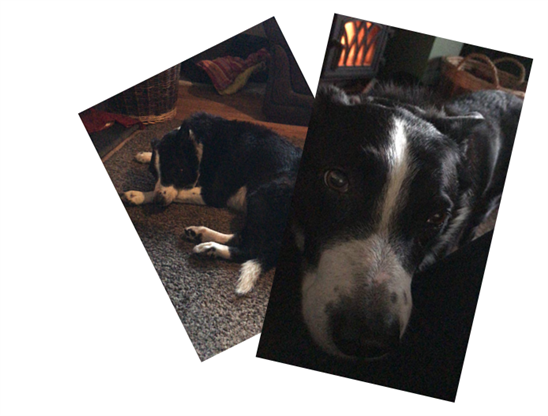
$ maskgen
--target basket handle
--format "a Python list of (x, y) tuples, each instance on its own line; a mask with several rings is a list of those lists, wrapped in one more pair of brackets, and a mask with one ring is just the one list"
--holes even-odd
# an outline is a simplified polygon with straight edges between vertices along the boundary
[(493, 80), (497, 90), (500, 86), (500, 83), (498, 74), (498, 70), (492, 61), (486, 56), (482, 54), (476, 53), (472, 53), (468, 55), (457, 65), (456, 69), (457, 71), (468, 61), (474, 59), (481, 61), (483, 61), (488, 64), (488, 65), (492, 71)]
[(515, 59), (510, 57), (504, 57), (493, 60), (493, 64), (496, 66), (498, 63), (503, 62), (511, 62), (515, 64), (518, 68), (520, 70), (520, 74), (518, 76), (518, 83), (523, 83), (525, 79), (526, 70), (522, 63)]

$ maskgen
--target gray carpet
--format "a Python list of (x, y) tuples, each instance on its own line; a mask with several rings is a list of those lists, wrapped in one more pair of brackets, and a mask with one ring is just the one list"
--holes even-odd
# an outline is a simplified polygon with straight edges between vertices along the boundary
[[(193, 244), (180, 238), (186, 226), (203, 225), (224, 233), (232, 232), (242, 219), (226, 210), (200, 206), (173, 204), (165, 208), (150, 206), (125, 207), (174, 306), (201, 360), (205, 360), (259, 333), (262, 326), (274, 273), (272, 270), (261, 278), (252, 292), (243, 297), (236, 296), (234, 290), (238, 278), (240, 265), (222, 260), (202, 259), (191, 253)], [(154, 180), (146, 165), (135, 162), (133, 158), (138, 151), (149, 151), (151, 138), (161, 138), (164, 133), (179, 125), (179, 120), (155, 126), (150, 126), (139, 132), (123, 147), (104, 163), (118, 193), (129, 190), (151, 190), (154, 186)]]

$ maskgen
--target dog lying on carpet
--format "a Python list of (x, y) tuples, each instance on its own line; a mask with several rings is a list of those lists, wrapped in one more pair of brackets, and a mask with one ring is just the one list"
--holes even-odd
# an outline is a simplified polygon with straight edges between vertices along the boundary
[(303, 319), (314, 341), (326, 352), (341, 357), (379, 358), (397, 347), (410, 319), (412, 308), (411, 284), (414, 272), (424, 268), (473, 238), (477, 228), (500, 201), (523, 100), (501, 91), (483, 91), (460, 97), (439, 105), (418, 89), (407, 89), (390, 86), (381, 86), (367, 95), (349, 95), (334, 86), (321, 87), (315, 103), (296, 186), (290, 222), (296, 245), (301, 253), (302, 305)]
[(231, 121), (204, 113), (198, 113), (185, 120), (179, 128), (168, 133), (162, 139), (152, 141), (152, 152), (142, 152), (136, 155), (136, 161), (149, 164), (149, 170), (157, 180), (154, 190), (146, 192), (131, 190), (120, 195), (124, 202), (135, 205), (152, 203), (168, 206), (171, 202), (204, 205), (221, 208), (228, 207), (245, 213), (245, 224), (240, 232), (226, 235), (199, 225), (185, 228), (185, 238), (198, 243), (193, 249), (195, 254), (221, 258), (243, 263), (235, 293), (242, 295), (250, 291), (261, 274), (276, 265), (281, 240), (286, 222), (302, 150), (271, 130), (249, 122)]

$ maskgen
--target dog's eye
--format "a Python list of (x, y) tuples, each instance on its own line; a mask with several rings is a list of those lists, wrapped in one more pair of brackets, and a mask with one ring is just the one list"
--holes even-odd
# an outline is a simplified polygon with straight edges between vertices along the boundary
[(332, 189), (339, 192), (343, 193), (348, 190), (348, 179), (346, 175), (341, 171), (337, 169), (332, 170), (325, 171), (324, 177), (324, 181), (327, 186)]
[(449, 215), (449, 211), (443, 210), (435, 213), (428, 218), (427, 223), (427, 224), (431, 226), (438, 227), (444, 224), (447, 219)]
[(423, 247), (427, 246), (431, 241), (439, 233), (446, 222), (450, 216), (450, 211), (444, 209), (434, 213), (427, 219), (418, 235), (418, 243)]

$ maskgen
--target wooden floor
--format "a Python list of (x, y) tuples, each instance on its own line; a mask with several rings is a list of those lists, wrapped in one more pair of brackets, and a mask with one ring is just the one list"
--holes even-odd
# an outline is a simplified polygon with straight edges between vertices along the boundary
[(302, 146), (306, 137), (307, 127), (290, 125), (268, 122), (262, 111), (262, 106), (263, 98), (258, 89), (254, 88), (244, 89), (232, 95), (225, 96), (219, 95), (212, 85), (208, 85), (202, 84), (194, 85), (181, 80), (179, 88), (179, 97), (177, 103), (177, 118), (182, 120), (186, 118), (196, 111), (203, 111), (229, 119), (234, 119), (242, 121), (248, 121), (264, 125), (275, 131), (279, 134), (288, 138), (296, 144)]

